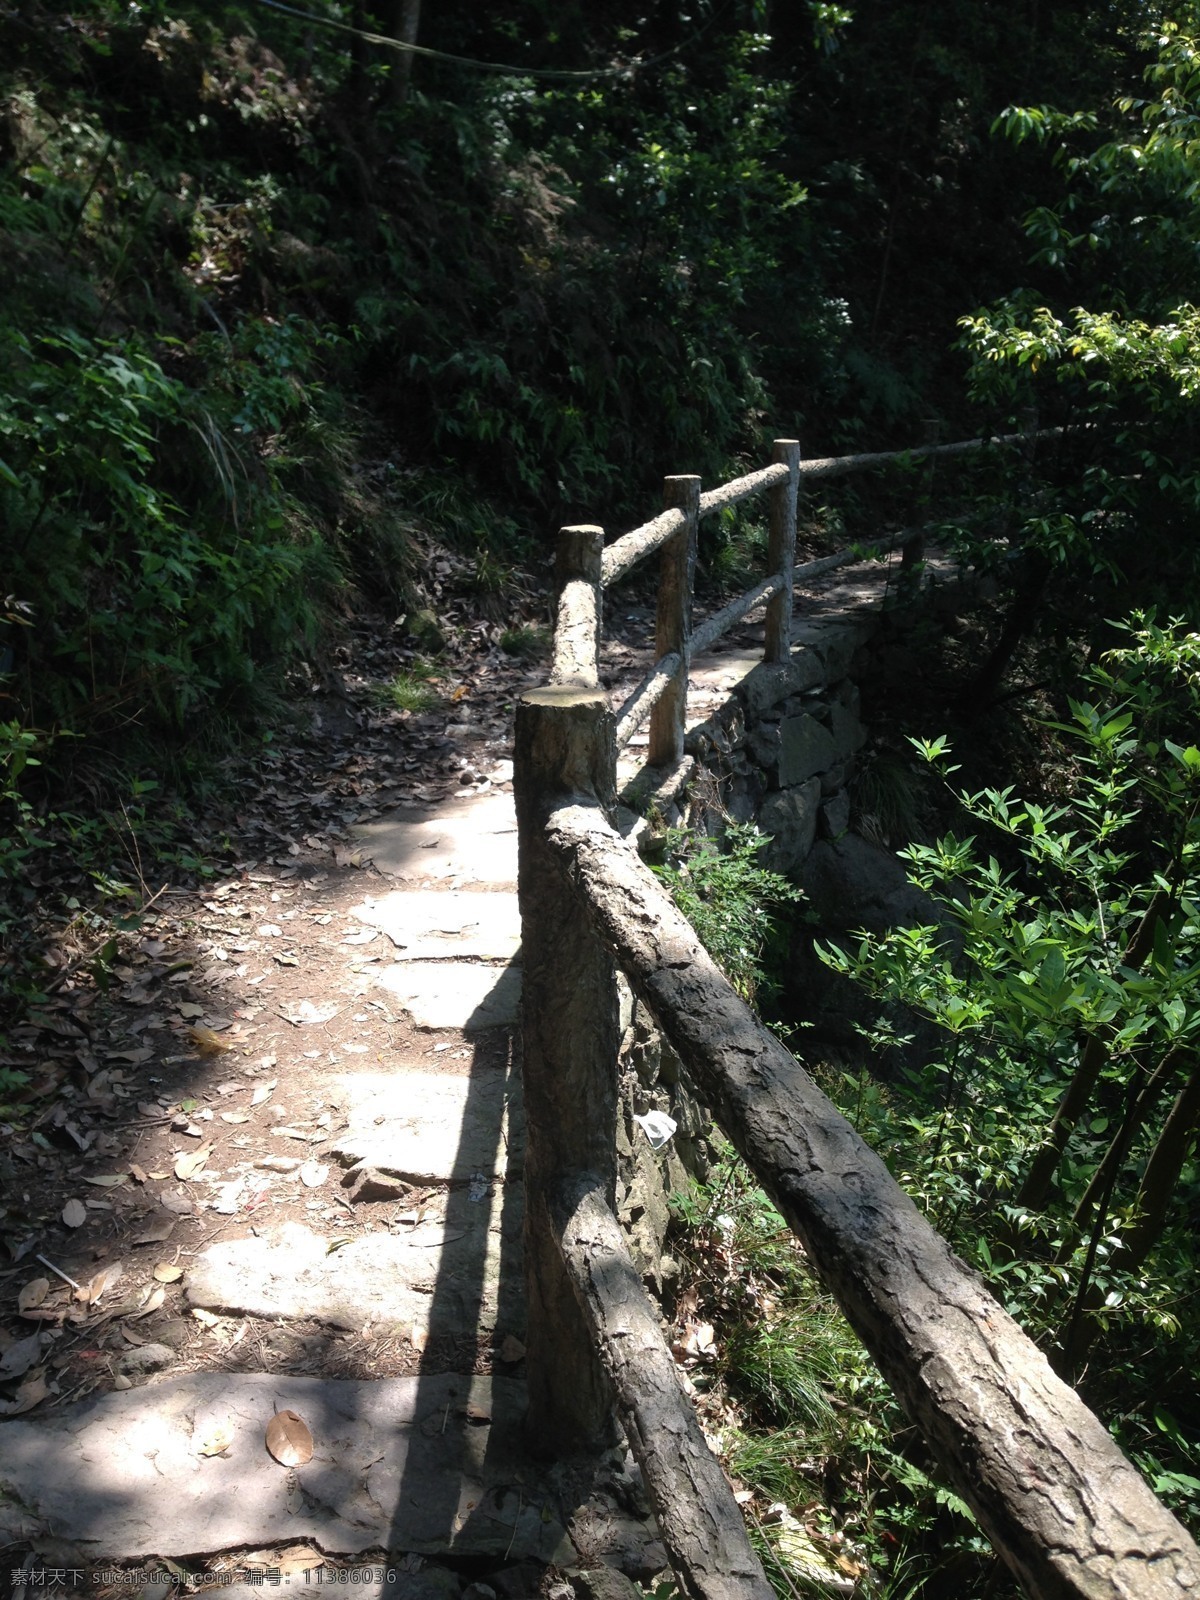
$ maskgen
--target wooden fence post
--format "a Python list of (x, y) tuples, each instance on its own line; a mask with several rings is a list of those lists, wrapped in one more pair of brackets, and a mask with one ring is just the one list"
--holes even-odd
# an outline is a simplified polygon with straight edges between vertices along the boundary
[(789, 470), (788, 479), (771, 487), (768, 557), (768, 573), (783, 572), (784, 587), (768, 601), (766, 612), (764, 661), (771, 663), (785, 662), (790, 658), (793, 599), (792, 573), (795, 562), (800, 446), (798, 441), (779, 439), (773, 443), (772, 462), (787, 464)]
[(664, 507), (680, 509), (685, 517), (684, 526), (662, 546), (656, 626), (656, 656), (660, 658), (677, 651), (681, 662), (672, 680), (651, 712), (648, 758), (650, 766), (675, 766), (683, 759), (690, 652), (691, 618), (699, 516), (700, 478), (695, 475), (677, 475), (664, 479)]
[(573, 898), (544, 836), (549, 806), (573, 793), (612, 806), (615, 790), (615, 721), (603, 690), (561, 684), (526, 692), (516, 710), (514, 785), (518, 826), (518, 876), (522, 929), (522, 1008), (524, 1108), (526, 1125), (524, 1250), (527, 1302), (528, 1444), (540, 1455), (565, 1456), (608, 1448), (616, 1438), (612, 1396), (591, 1332), (564, 1265), (550, 1213), (550, 1198), (569, 1174), (590, 1173), (615, 1210), (619, 1014), (614, 963)]
[(602, 596), (601, 567), (604, 536), (602, 528), (594, 525), (572, 525), (560, 529), (555, 555), (554, 586), (557, 607), (553, 659), (550, 676), (551, 684), (573, 683), (593, 687), (599, 685), (599, 658), (602, 624)]

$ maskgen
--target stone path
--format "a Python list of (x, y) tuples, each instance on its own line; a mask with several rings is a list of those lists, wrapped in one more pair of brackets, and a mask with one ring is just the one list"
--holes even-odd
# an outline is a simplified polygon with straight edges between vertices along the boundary
[[(231, 1572), (255, 1550), (269, 1569), (283, 1545), (308, 1548), (312, 1563), (382, 1564), (395, 1572), (379, 1593), (458, 1596), (473, 1573), (491, 1573), (483, 1596), (537, 1594), (541, 1566), (576, 1568), (603, 1561), (647, 1579), (665, 1560), (627, 1461), (612, 1461), (586, 1493), (522, 1454), (521, 1122), (519, 1076), (511, 1043), (521, 987), (511, 764), (498, 752), (487, 793), (423, 808), (402, 808), (359, 829), (358, 846), (378, 871), (370, 892), (345, 908), (344, 962), (368, 940), (383, 954), (342, 970), (343, 990), (393, 1023), (403, 1019), (409, 1043), (376, 1054), (342, 1034), (318, 1068), (317, 1126), (266, 1130), (320, 1143), (317, 1172), (327, 1165), (342, 1185), (336, 1204), (316, 1198), (278, 1222), (242, 1210), (237, 1189), (228, 1233), (183, 1256), (183, 1311), (241, 1331), (229, 1339), (268, 1340), (271, 1327), (306, 1329), (315, 1349), (337, 1329), (410, 1349), (415, 1371), (371, 1380), (268, 1370), (168, 1372), (128, 1388), (155, 1366), (153, 1329), (116, 1364), (126, 1386), (77, 1403), (0, 1423), (0, 1542), (31, 1549), (36, 1563), (222, 1559)], [(762, 658), (752, 624), (735, 643), (695, 663), (688, 713), (697, 722)], [(886, 568), (870, 565), (827, 585), (823, 609), (798, 628), (801, 649), (845, 649), (827, 616), (880, 597)], [(292, 1410), (312, 1435), (312, 1458), (288, 1470), (263, 1445), (273, 1415)], [(647, 653), (612, 647), (605, 662), (617, 696), (643, 671)], [(370, 1201), (395, 1205), (389, 1223), (342, 1231), (342, 1218)], [(435, 1370), (421, 1352), (459, 1348), (460, 1371)], [(231, 1149), (224, 1156), (226, 1188), (248, 1181)], [(491, 1373), (476, 1370), (480, 1340), (498, 1353)], [(219, 1061), (200, 1082), (215, 1106), (211, 1079), (229, 1071)], [(332, 995), (301, 1001), (318, 1020)], [(638, 764), (639, 738), (622, 767), (623, 778)], [(241, 1119), (265, 1109), (256, 1092)]]

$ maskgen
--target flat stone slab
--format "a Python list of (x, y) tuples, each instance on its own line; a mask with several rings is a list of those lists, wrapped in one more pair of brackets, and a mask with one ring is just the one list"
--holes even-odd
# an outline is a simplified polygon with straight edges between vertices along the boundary
[(521, 934), (519, 905), (514, 892), (398, 890), (354, 906), (353, 914), (366, 924), (382, 930), (396, 948), (395, 959), (403, 961), (476, 958), (509, 962), (517, 955)]
[(415, 1327), (431, 1334), (519, 1333), (524, 1329), (520, 1195), (510, 1188), (474, 1204), (464, 1190), (451, 1197), (445, 1218), (410, 1229), (371, 1232), (331, 1250), (328, 1238), (299, 1223), (287, 1223), (256, 1237), (217, 1242), (197, 1256), (184, 1281), (190, 1305), (265, 1318), (310, 1318), (341, 1329), (359, 1330), (368, 1325), (384, 1335), (407, 1334)]
[(483, 794), (447, 800), (436, 807), (401, 811), (354, 829), (354, 835), (379, 871), (411, 883), (456, 880), (463, 885), (472, 883), (515, 888), (517, 875), (517, 838), (513, 795), (504, 791), (490, 791)]
[(521, 977), (519, 967), (476, 964), (454, 961), (412, 961), (402, 961), (376, 972), (373, 985), (389, 992), (412, 1018), (417, 1027), (431, 1030), (454, 1029), (470, 1032), (516, 1024), (520, 1011)]
[(480, 1172), (488, 1179), (520, 1176), (523, 1161), (524, 1131), (518, 1078), (495, 1070), (457, 1075), (407, 1069), (398, 1073), (358, 1072), (340, 1075), (338, 1101), (349, 1122), (325, 1147), (345, 1165), (361, 1164), (420, 1183), (468, 1182)]
[[(535, 1559), (570, 1564), (576, 1555), (559, 1518), (559, 1507), (519, 1448), (519, 1429), (525, 1406), (524, 1384), (513, 1379), (436, 1375), (360, 1381), (258, 1374), (201, 1373), (102, 1395), (33, 1420), (0, 1422), (0, 1539), (56, 1549), (60, 1565), (72, 1551), (80, 1561), (182, 1555), (308, 1541), (331, 1554), (354, 1554), (371, 1549)], [(306, 1422), (314, 1441), (313, 1460), (291, 1473), (267, 1454), (264, 1430), (278, 1409), (292, 1409)], [(224, 1455), (200, 1452), (218, 1428), (231, 1438)]]

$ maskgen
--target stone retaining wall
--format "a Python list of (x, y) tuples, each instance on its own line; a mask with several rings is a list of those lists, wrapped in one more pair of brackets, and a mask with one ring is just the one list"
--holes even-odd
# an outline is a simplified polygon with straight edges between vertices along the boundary
[[(918, 608), (924, 615), (961, 607), (965, 595), (957, 573), (928, 571), (919, 598), (894, 608), (868, 603), (794, 625), (794, 652), (789, 663), (755, 665), (686, 737), (689, 770), (676, 773), (655, 804), (656, 822), (683, 823), (717, 837), (728, 819), (756, 823), (771, 840), (763, 862), (803, 887), (824, 933), (936, 920), (937, 910), (908, 880), (895, 854), (851, 831), (850, 783), (868, 732), (860, 718), (859, 681), (891, 654), (890, 644), (910, 634)], [(624, 1021), (621, 1168), (625, 1191), (620, 1203), (635, 1255), (655, 1290), (674, 1268), (662, 1252), (671, 1195), (686, 1187), (688, 1176), (703, 1179), (712, 1156), (705, 1135), (712, 1118), (688, 1088), (685, 1074), (648, 1014), (629, 999)], [(854, 1045), (853, 1023), (863, 999), (849, 982), (827, 972), (806, 941), (793, 952), (790, 980), (804, 993), (806, 1010), (835, 1055)], [(665, 1149), (654, 1153), (633, 1115), (653, 1109), (668, 1112), (680, 1130)], [(619, 808), (622, 829), (648, 854), (656, 829)]]
[(687, 749), (716, 783), (715, 804), (705, 804), (702, 789), (695, 825), (718, 832), (723, 813), (738, 821), (755, 821), (773, 842), (763, 856), (766, 865), (797, 881), (816, 837), (837, 838), (847, 830), (851, 813), (847, 785), (867, 735), (859, 716), (859, 691), (854, 677), (881, 618), (876, 614), (809, 624), (799, 630), (798, 648), (788, 664), (756, 666), (737, 686), (723, 706), (688, 733)]

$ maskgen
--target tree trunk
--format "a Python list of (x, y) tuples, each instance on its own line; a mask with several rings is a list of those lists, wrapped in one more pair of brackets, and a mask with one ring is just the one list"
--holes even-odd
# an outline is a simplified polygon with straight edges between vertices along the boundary
[[(1175, 1066), (1179, 1050), (1177, 1046), (1167, 1052), (1149, 1079), (1137, 1093), (1107, 1151), (1076, 1207), (1072, 1217), (1072, 1225), (1081, 1231), (1089, 1226), (1093, 1207), (1101, 1194), (1111, 1187), (1110, 1179), (1125, 1161), (1134, 1140)], [(1069, 1240), (1065, 1242), (1058, 1258), (1062, 1262), (1072, 1251)]]
[(806, 1246), (811, 1259), (959, 1493), (969, 1502), (999, 1553), (1033, 1600), (1173, 1600), (1200, 1591), (1200, 1549), (1154, 1495), (1077, 1395), (1056, 1377), (1045, 1358), (917, 1211), (880, 1161), (733, 991), (635, 852), (611, 830), (594, 804), (563, 803), (548, 818), (548, 841), (637, 992), (656, 1017), (727, 1133)]
[(1200, 1115), (1200, 1065), (1198, 1061), (1188, 1081), (1180, 1091), (1158, 1137), (1145, 1170), (1135, 1206), (1136, 1222), (1127, 1238), (1117, 1264), (1135, 1269), (1145, 1261), (1162, 1233), (1171, 1201)]
[[(393, 0), (382, 31), (405, 44), (417, 44), (421, 14), (421, 0)], [(407, 98), (412, 79), (414, 52), (407, 50), (391, 50), (392, 71), (387, 81), (385, 101), (392, 104), (403, 104)]]
[(1108, 1054), (1107, 1047), (1096, 1034), (1087, 1035), (1077, 1068), (1059, 1104), (1046, 1139), (1037, 1152), (1016, 1198), (1017, 1205), (1040, 1211), (1045, 1205), (1051, 1184), (1071, 1134), (1086, 1109)]
[[(1046, 1140), (1038, 1152), (1016, 1198), (1018, 1204), (1035, 1211), (1044, 1208), (1051, 1183), (1073, 1129), (1085, 1110), (1107, 1058), (1107, 1046), (1096, 1034), (1087, 1036), (1077, 1069), (1059, 1105)], [(1140, 968), (1153, 947), (1155, 932), (1160, 918), (1171, 897), (1166, 891), (1158, 890), (1154, 894), (1125, 951), (1122, 964), (1136, 971)]]

